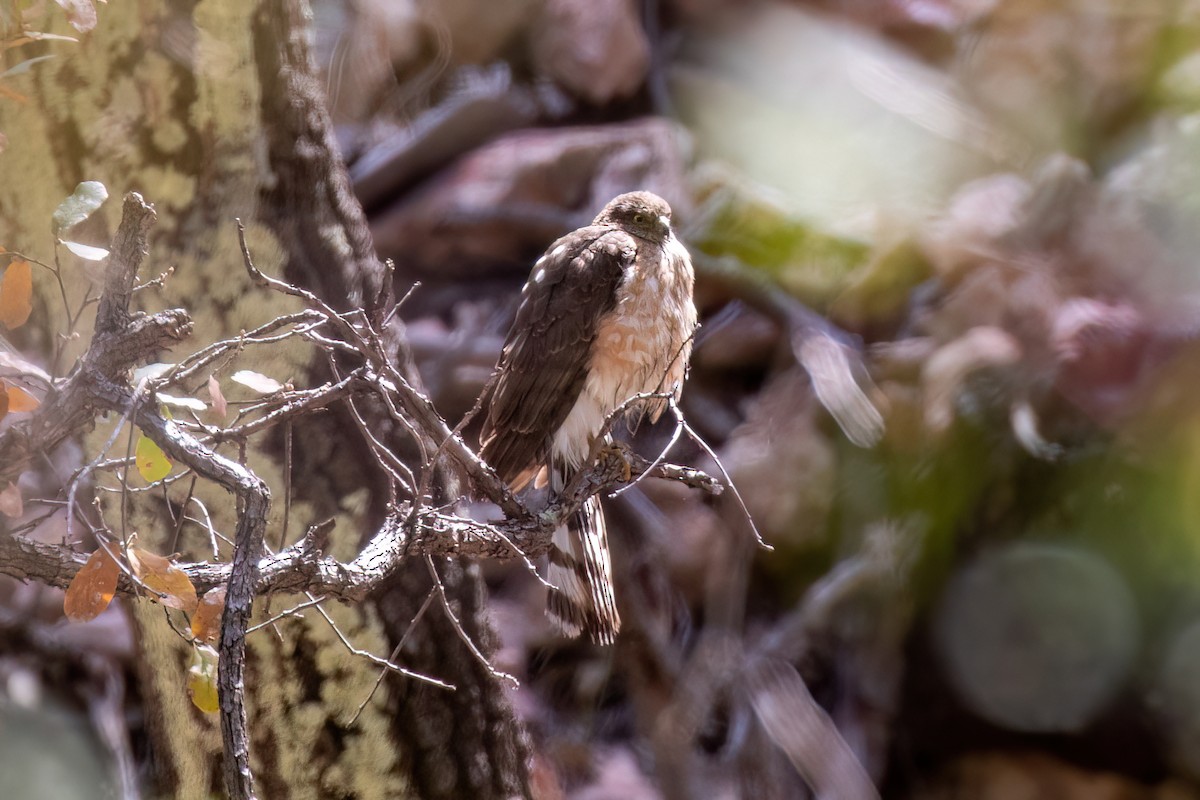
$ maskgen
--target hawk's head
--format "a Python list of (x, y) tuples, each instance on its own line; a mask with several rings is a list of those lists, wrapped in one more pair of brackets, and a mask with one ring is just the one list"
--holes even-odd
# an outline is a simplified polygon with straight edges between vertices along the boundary
[(632, 234), (656, 243), (665, 243), (671, 234), (671, 209), (665, 200), (651, 192), (639, 191), (620, 195), (610, 201), (595, 219), (594, 225), (615, 225)]

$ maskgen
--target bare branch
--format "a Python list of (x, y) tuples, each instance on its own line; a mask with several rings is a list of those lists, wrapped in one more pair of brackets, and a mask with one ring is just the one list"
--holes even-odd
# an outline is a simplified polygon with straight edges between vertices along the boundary
[[(625, 453), (607, 455), (576, 475), (562, 495), (536, 514), (530, 512), (402, 373), (366, 314), (358, 310), (338, 312), (312, 294), (258, 272), (242, 239), (246, 268), (258, 284), (304, 299), (309, 311), (275, 319), (250, 334), (219, 342), (188, 357), (163, 379), (148, 382), (150, 388), (191, 379), (224, 355), (232, 357), (246, 344), (299, 335), (332, 352), (348, 353), (359, 366), (342, 376), (334, 363), (334, 381), (314, 389), (284, 392), (244, 412), (257, 417), (225, 430), (164, 418), (145, 383), (131, 388), (128, 377), (135, 364), (189, 336), (192, 322), (182, 309), (146, 315), (128, 309), (154, 212), (137, 194), (127, 195), (97, 312), (96, 334), (69, 378), (54, 381), (46, 399), (27, 421), (11, 426), (0, 437), (0, 486), (30, 467), (32, 459), (91, 427), (99, 411), (111, 411), (135, 425), (187, 473), (223, 487), (236, 497), (238, 510), (231, 563), (179, 564), (198, 591), (227, 586), (219, 643), (218, 688), (227, 787), (233, 797), (253, 798), (243, 685), (245, 640), (254, 597), (275, 590), (360, 602), (411, 557), (462, 556), (527, 559), (548, 551), (553, 530), (580, 507), (587, 498), (618, 483), (647, 475), (677, 480), (715, 494), (723, 488), (716, 480), (694, 469), (644, 459)], [(507, 518), (497, 522), (479, 522), (422, 505), (424, 498), (414, 497), (413, 504), (393, 505), (384, 523), (355, 558), (345, 564), (325, 554), (328, 526), (316, 526), (298, 542), (276, 554), (267, 554), (263, 542), (271, 496), (266, 484), (247, 467), (216, 452), (218, 443), (234, 438), (244, 447), (248, 436), (340, 401), (352, 406), (360, 394), (374, 396), (387, 413), (412, 434), (431, 471), (441, 455), (476, 491), (500, 507)], [(39, 543), (0, 534), (0, 573), (65, 588), (86, 561), (68, 546)], [(371, 436), (369, 426), (354, 414), (381, 466), (398, 482), (415, 489), (409, 468)], [(383, 658), (351, 648), (358, 655), (414, 678), (430, 681)], [(122, 594), (136, 593), (138, 581), (123, 573), (118, 588)], [(128, 469), (129, 456), (103, 465)], [(98, 468), (103, 453), (85, 471)]]
[(135, 275), (146, 251), (146, 234), (154, 219), (153, 209), (134, 192), (125, 199), (123, 217), (109, 258), (108, 273), (126, 271), (128, 276), (109, 280), (115, 292), (125, 298), (125, 309), (108, 301), (106, 293), (98, 311), (95, 335), (88, 350), (68, 379), (55, 381), (43, 402), (27, 420), (14, 424), (0, 435), (0, 453), (5, 454), (0, 469), (0, 485), (6, 485), (32, 466), (33, 461), (39, 454), (53, 451), (70, 438), (93, 426), (96, 414), (95, 387), (97, 381), (124, 382), (126, 373), (149, 353), (168, 348), (190, 335), (192, 323), (188, 313), (178, 309), (164, 311), (150, 316), (129, 314), (127, 306)]

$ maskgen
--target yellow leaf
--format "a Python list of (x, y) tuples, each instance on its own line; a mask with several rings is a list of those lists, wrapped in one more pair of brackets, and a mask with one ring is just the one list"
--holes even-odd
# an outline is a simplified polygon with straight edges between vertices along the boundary
[(164, 596), (157, 600), (167, 607), (181, 610), (190, 616), (195, 613), (197, 606), (197, 598), (195, 589), (187, 575), (169, 559), (134, 546), (128, 550), (133, 571), (148, 588)]
[(75, 622), (83, 622), (93, 619), (106, 609), (114, 596), (120, 572), (119, 566), (101, 545), (92, 555), (71, 581), (64, 596), (64, 611), (68, 619)]
[(197, 646), (193, 661), (189, 669), (187, 681), (187, 690), (194, 705), (204, 713), (216, 713), (219, 709), (217, 686), (217, 671), (218, 653), (208, 646)]
[(215, 644), (219, 635), (221, 618), (226, 598), (226, 587), (218, 587), (209, 591), (201, 598), (196, 612), (191, 619), (191, 628), (193, 636), (198, 640), (206, 644)]
[(135, 463), (138, 472), (147, 483), (153, 483), (164, 479), (171, 471), (172, 463), (159, 446), (143, 433), (139, 433), (135, 449)]
[(35, 410), (40, 404), (40, 400), (19, 387), (10, 385), (6, 387), (8, 400), (8, 410), (12, 412), (25, 412)]
[(32, 310), (32, 274), (29, 262), (16, 258), (9, 265), (0, 282), (0, 323), (10, 329), (17, 328), (26, 322)]

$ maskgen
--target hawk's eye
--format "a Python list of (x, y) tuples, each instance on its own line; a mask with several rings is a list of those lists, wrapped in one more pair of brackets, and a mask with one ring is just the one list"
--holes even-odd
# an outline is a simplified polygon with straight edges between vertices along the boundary
[(641, 213), (636, 213), (633, 218), (634, 223), (639, 225), (643, 225), (647, 223), (647, 219), (646, 215)]

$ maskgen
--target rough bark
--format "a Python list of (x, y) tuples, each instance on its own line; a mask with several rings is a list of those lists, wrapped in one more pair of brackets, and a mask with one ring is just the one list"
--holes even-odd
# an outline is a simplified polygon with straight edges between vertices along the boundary
[[(304, 24), (305, 4), (294, 0), (266, 0), (255, 15), (253, 31), (264, 100), (261, 108), (274, 180), (263, 194), (264, 217), (287, 248), (287, 273), (337, 308), (364, 307), (370, 319), (378, 321), (391, 288), (391, 276), (375, 255), (367, 223), (335, 148), (331, 123), (311, 64)], [(447, 616), (431, 614), (409, 633), (409, 647), (419, 656), (409, 663), (415, 670), (442, 677), (457, 688), (453, 693), (401, 679), (392, 682), (396, 698), (392, 734), (399, 741), (413, 788), (420, 797), (502, 798), (528, 794), (527, 753), (523, 735), (497, 677), (455, 636)], [(463, 631), (489, 655), (493, 636), (483, 602), (485, 590), (477, 569), (451, 561), (443, 578), (448, 605), (455, 608)], [(420, 558), (401, 565), (395, 584), (385, 589), (378, 609), (393, 642), (404, 636), (429, 590), (424, 584), (430, 579)], [(419, 389), (421, 380), (409, 359), (402, 332), (393, 327), (391, 342), (408, 382)], [(394, 428), (381, 408), (367, 409), (372, 425)], [(430, 735), (430, 720), (451, 721), (437, 735)], [(447, 472), (437, 469), (434, 483), (445, 492)], [(402, 447), (401, 432), (389, 429), (387, 440)]]
[[(154, 273), (174, 264), (176, 272), (162, 301), (139, 295), (139, 303), (187, 305), (204, 340), (221, 339), (262, 319), (295, 308), (295, 303), (248, 290), (238, 255), (232, 219), (245, 218), (255, 258), (271, 274), (287, 259), (290, 273), (318, 277), (307, 284), (341, 308), (376, 301), (386, 274), (372, 254), (367, 229), (335, 157), (305, 47), (301, 3), (267, 2), (258, 7), (180, 2), (149, 10), (128, 4), (102, 8), (100, 24), (83, 47), (62, 52), (31, 75), (34, 101), (23, 107), (4, 103), (5, 180), (0, 196), (6, 248), (45, 254), (50, 240), (44, 232), (52, 208), (83, 179), (102, 180), (116, 197), (137, 186), (156, 204), (160, 218), (149, 252)], [(371, 668), (350, 658), (322, 624), (295, 623), (282, 629), (294, 636), (295, 650), (267, 637), (252, 640), (247, 660), (252, 762), (265, 797), (392, 797), (405, 793), (405, 774), (395, 756), (410, 746), (396, 726), (387, 725), (381, 703), (370, 704), (353, 730), (343, 724), (374, 678)], [(180, 798), (209, 796), (215, 785), (218, 741), (214, 725), (191, 709), (183, 687), (189, 649), (164, 625), (160, 609), (133, 604), (143, 656), (139, 661), (159, 793)], [(338, 532), (373, 533), (362, 512), (346, 514), (358, 502), (338, 485), (329, 485), (294, 501), (290, 523), (298, 530), (310, 520), (342, 511)], [(386, 652), (386, 632), (370, 608), (338, 617), (362, 646)], [(250, 453), (251, 467), (266, 478), (277, 499), (266, 526), (279, 531), (283, 478), (278, 456)], [(60, 321), (50, 311), (58, 300), (47, 295), (41, 301), (46, 313), (27, 345), (49, 352)], [(271, 355), (277, 374), (304, 374), (305, 355), (286, 345)], [(90, 222), (85, 241), (100, 244), (117, 226), (111, 203)], [(518, 737), (497, 727), (512, 718), (476, 716), (480, 744)], [(354, 473), (355, 453), (345, 449), (308, 458), (328, 462), (323, 474)], [(166, 549), (154, 532), (167, 527), (145, 519), (138, 526), (147, 547)], [(481, 684), (474, 690), (488, 708), (504, 704), (500, 688)], [(217, 493), (209, 507), (224, 511), (217, 524), (232, 532), (233, 507)], [(515, 768), (514, 749), (471, 755)], [(254, 591), (255, 557), (242, 573), (242, 596)], [(457, 583), (474, 598), (481, 588), (475, 577)], [(270, 176), (254, 160), (265, 150)], [(473, 616), (481, 613), (478, 602), (463, 602)], [(483, 619), (470, 619), (473, 630), (485, 631)], [(466, 669), (456, 679), (466, 685), (472, 674)]]

